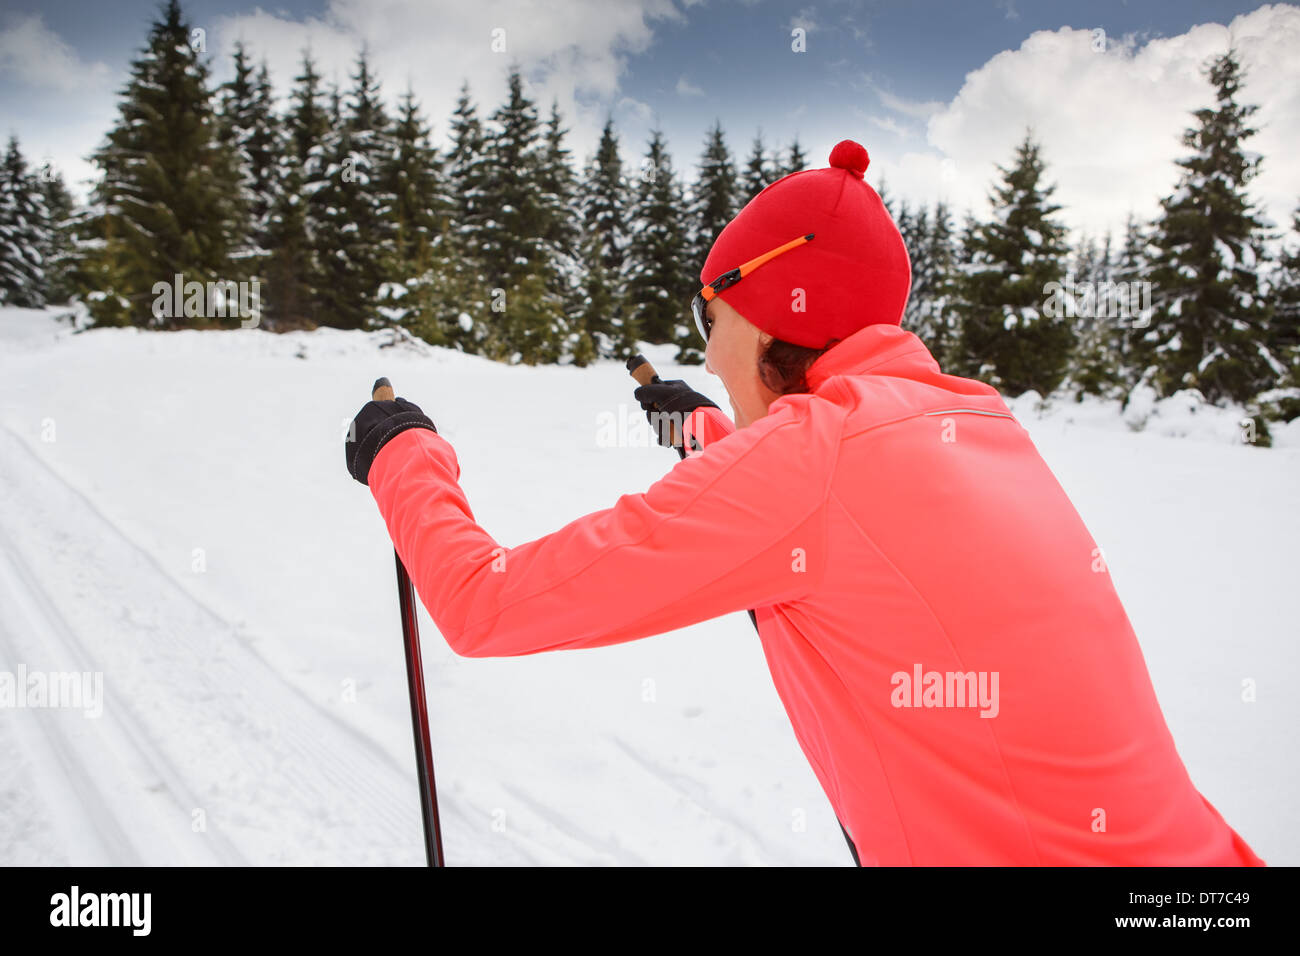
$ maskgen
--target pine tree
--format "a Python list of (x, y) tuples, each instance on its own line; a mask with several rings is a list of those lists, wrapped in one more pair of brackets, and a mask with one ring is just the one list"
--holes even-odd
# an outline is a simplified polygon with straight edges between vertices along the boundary
[(896, 204), (894, 199), (888, 188), (886, 178), (882, 175), (879, 186), (876, 191), (886, 211), (897, 224)]
[(194, 315), (187, 300), (184, 314), (153, 315), (155, 282), (171, 283), (178, 273), (187, 282), (229, 281), (233, 275), (230, 256), (246, 226), (238, 192), (238, 171), (230, 154), (221, 148), (218, 123), (208, 83), (209, 70), (190, 43), (190, 29), (176, 0), (168, 0), (160, 19), (153, 23), (147, 46), (131, 65), (131, 77), (121, 97), (118, 120), (93, 158), (104, 174), (94, 191), (96, 206), (106, 221), (97, 229), (103, 243), (98, 252), (114, 257), (93, 271), (116, 284), (88, 304), (96, 321), (113, 322), (125, 319), (140, 325), (237, 325), (242, 317), (215, 314), (209, 304)]
[(656, 129), (652, 133), (639, 179), (635, 186), (628, 257), (628, 297), (632, 322), (644, 340), (655, 343), (681, 342), (692, 332), (688, 303), (698, 289), (698, 273), (688, 265), (687, 230), (683, 215), (683, 189), (673, 167), (662, 132)]
[(234, 55), (235, 76), (222, 87), (221, 125), (223, 146), (234, 153), (238, 164), (241, 200), (247, 212), (247, 232), (232, 256), (241, 262), (240, 276), (261, 275), (269, 252), (269, 222), (278, 191), (277, 164), (284, 149), (274, 108), (274, 98), (265, 62), (256, 75), (242, 42), (236, 44)]
[[(1283, 400), (1281, 418), (1288, 421), (1300, 414), (1300, 241), (1293, 246), (1285, 247), (1279, 259), (1278, 276), (1274, 284), (1275, 313), (1271, 324), (1270, 351), (1289, 368), (1283, 384), (1296, 391), (1295, 395)], [(1300, 237), (1300, 207), (1296, 208), (1292, 221), (1292, 231)]]
[(429, 142), (429, 130), (420, 114), (414, 92), (408, 89), (402, 98), (393, 131), (394, 154), (382, 170), (385, 192), (393, 195), (394, 249), (396, 263), (407, 264), (419, 258), (421, 247), (432, 247), (441, 225), (441, 219), (449, 212), (442, 206), (446, 199), (446, 188), (442, 182), (442, 158)]
[[(717, 237), (735, 215), (739, 183), (734, 162), (726, 143), (720, 121), (708, 131), (698, 167), (697, 177), (692, 187), (688, 219), (688, 263), (695, 268), (702, 267)], [(679, 349), (678, 360), (689, 363), (703, 362), (703, 345), (692, 323), (685, 323), (675, 340)]]
[(385, 192), (394, 196), (391, 211), (394, 230), (391, 262), (386, 269), (394, 279), (383, 287), (376, 309), (386, 321), (402, 325), (431, 344), (450, 345), (460, 338), (447, 304), (439, 300), (441, 283), (435, 274), (437, 247), (442, 238), (443, 226), (450, 215), (450, 200), (443, 183), (441, 158), (429, 141), (429, 131), (420, 114), (413, 93), (409, 88), (402, 98), (393, 132), (394, 153), (381, 171)]
[(368, 54), (363, 50), (357, 61), (346, 103), (340, 103), (337, 91), (331, 95), (331, 129), (324, 142), (324, 186), (312, 196), (311, 206), (317, 221), (316, 250), (322, 269), (322, 283), (317, 289), (320, 322), (333, 326), (358, 329), (380, 324), (375, 309), (378, 294), (394, 261), (395, 225), (392, 210), (395, 200), (382, 174), (395, 150), (389, 120), (380, 97), (380, 84), (370, 68)]
[(322, 104), (320, 77), (310, 56), (304, 52), (300, 73), (296, 78), (286, 125), (285, 150), (278, 165), (279, 191), (268, 218), (268, 241), (271, 249), (264, 309), (270, 327), (280, 329), (314, 326), (317, 322), (317, 290), (322, 280), (321, 267), (316, 255), (315, 221), (309, 208), (310, 196), (324, 185), (323, 172), (324, 139), (329, 131), (329, 118)]
[(483, 185), (483, 209), (487, 216), (483, 222), (481, 252), (486, 277), (493, 290), (489, 334), (485, 344), (489, 355), (497, 359), (532, 364), (556, 361), (563, 350), (565, 316), (545, 242), (547, 210), (541, 186), (540, 170), (542, 163), (541, 130), (534, 103), (524, 94), (521, 74), (516, 68), (510, 72), (508, 100), (492, 114)]
[(447, 204), (449, 198), (443, 181), (442, 159), (429, 141), (429, 131), (421, 116), (412, 91), (408, 89), (401, 100), (398, 117), (393, 130), (393, 155), (382, 171), (385, 191), (393, 196), (392, 217), (396, 228), (395, 243), (396, 260), (400, 263), (412, 262), (417, 258), (419, 248), (433, 245), (444, 217), (450, 214)]
[(973, 260), (960, 283), (961, 334), (954, 354), (959, 374), (981, 378), (1013, 396), (1032, 389), (1046, 396), (1062, 382), (1074, 341), (1070, 323), (1051, 296), (1051, 283), (1060, 283), (1065, 229), (1050, 217), (1061, 208), (1048, 202), (1056, 187), (1043, 185), (1044, 162), (1029, 132), (1016, 150), (1016, 163), (1012, 169), (1000, 167), (1002, 185), (995, 185), (990, 199), (994, 207), (994, 219), (978, 225), (969, 240)]
[(765, 151), (761, 130), (755, 135), (740, 183), (740, 191), (736, 201), (737, 208), (741, 208), (777, 178), (777, 165), (770, 161)]
[(567, 131), (563, 126), (557, 103), (553, 101), (549, 117), (543, 131), (539, 155), (538, 184), (541, 192), (543, 252), (549, 289), (560, 305), (562, 316), (555, 329), (564, 337), (567, 357), (589, 359), (593, 344), (585, 334), (579, 315), (583, 306), (583, 252), (578, 224), (578, 191), (576, 178), (564, 140)]
[(488, 217), (485, 207), (485, 189), (488, 167), (486, 132), (466, 82), (462, 86), (450, 124), (450, 144), (444, 164), (453, 205), (436, 258), (445, 294), (458, 296), (457, 319), (462, 347), (470, 351), (483, 351), (492, 329), (492, 314), (489, 310), (490, 288), (484, 269), (484, 230)]
[(1145, 338), (1155, 350), (1155, 373), (1152, 383), (1162, 395), (1184, 388), (1197, 388), (1210, 403), (1229, 399), (1244, 402), (1285, 375), (1285, 365), (1268, 350), (1271, 303), (1261, 293), (1258, 271), (1265, 261), (1265, 242), (1271, 238), (1245, 191), (1258, 172), (1259, 158), (1244, 152), (1241, 144), (1257, 132), (1247, 122), (1258, 107), (1237, 103), (1243, 72), (1232, 49), (1209, 64), (1208, 75), (1216, 93), (1215, 106), (1194, 111), (1199, 124), (1186, 130), (1182, 142), (1193, 154), (1177, 161), (1183, 172), (1176, 192), (1161, 201), (1162, 214), (1156, 225), (1152, 271), (1154, 309), (1152, 327)]
[(76, 292), (75, 278), (78, 258), (77, 221), (77, 209), (60, 173), (48, 165), (43, 168), (39, 179), (45, 205), (47, 227), (44, 244), (41, 250), (45, 276), (45, 298), (48, 303), (59, 304), (68, 302)]
[(16, 136), (11, 136), (0, 170), (0, 304), (37, 309), (45, 304), (47, 284), (43, 254), (50, 242), (50, 231), (44, 196), (36, 176), (29, 172)]
[(624, 292), (626, 250), (629, 241), (627, 223), (629, 196), (612, 120), (607, 118), (596, 152), (587, 166), (582, 188), (581, 215), (585, 240), (583, 251), (583, 280), (585, 295), (580, 319), (582, 332), (591, 342), (591, 355), (617, 355), (626, 359), (636, 351), (637, 331), (625, 307)]
[(1146, 339), (1151, 320), (1151, 312), (1149, 308), (1150, 268), (1147, 250), (1150, 240), (1142, 223), (1130, 212), (1126, 219), (1124, 236), (1113, 270), (1117, 293), (1117, 322), (1120, 328), (1118, 361), (1121, 382), (1129, 390), (1141, 380), (1154, 359), (1154, 348)]
[(911, 262), (912, 285), (903, 324), (920, 338), (942, 367), (951, 348), (955, 334), (955, 320), (951, 310), (952, 290), (956, 267), (956, 251), (948, 207), (942, 201), (935, 206), (933, 216), (922, 206), (912, 218), (911, 235), (904, 238)]
[(1091, 237), (1084, 236), (1074, 251), (1067, 274), (1078, 293), (1073, 327), (1076, 344), (1068, 379), (1078, 401), (1086, 394), (1117, 398), (1122, 389), (1121, 346), (1126, 331), (1119, 324), (1120, 317), (1113, 291), (1115, 272), (1110, 235), (1108, 232), (1101, 246)]
[(776, 180), (792, 173), (801, 171), (807, 168), (807, 158), (796, 137), (790, 144), (784, 163), (778, 163)]
[(735, 215), (738, 180), (734, 163), (719, 121), (708, 131), (698, 167), (698, 174), (692, 189), (690, 254), (694, 261), (702, 265), (717, 236)]

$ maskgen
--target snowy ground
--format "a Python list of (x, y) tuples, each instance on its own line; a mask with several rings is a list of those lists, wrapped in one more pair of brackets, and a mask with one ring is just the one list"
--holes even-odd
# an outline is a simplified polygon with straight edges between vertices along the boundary
[[(97, 331), (72, 335), (47, 313), (0, 309), (0, 670), (102, 672), (103, 716), (66, 709), (0, 708), (0, 863), (423, 863), (391, 546), (369, 495), (343, 471), (342, 432), (380, 373), (431, 414), (460, 455), (463, 483), (479, 521), (505, 546), (529, 540), (651, 483), (677, 460), (661, 447), (607, 444), (600, 427), (613, 417), (644, 437), (627, 372), (615, 362), (588, 368), (517, 368), (361, 333)], [(834, 816), (796, 744), (746, 615), (735, 615), (659, 637), (609, 648), (498, 660), (457, 659), (422, 616), (438, 794), (449, 864), (851, 864)], [(1300, 432), (1282, 428), (1268, 451), (1242, 444), (1233, 414), (1171, 402), (1156, 406), (1140, 434), (1104, 403), (1057, 404), (1040, 411), (1031, 395), (1014, 406), (1099, 541), (1137, 631), (1178, 747), (1197, 786), (1268, 863), (1300, 865), (1300, 830), (1291, 811), (1300, 792), (1294, 733), (1300, 722), (1300, 644), (1293, 596), (1300, 525)], [(683, 376), (727, 407), (719, 382), (699, 368), (679, 369), (650, 349), (665, 378)], [(1243, 702), (1242, 681), (1254, 680), (1256, 701)]]

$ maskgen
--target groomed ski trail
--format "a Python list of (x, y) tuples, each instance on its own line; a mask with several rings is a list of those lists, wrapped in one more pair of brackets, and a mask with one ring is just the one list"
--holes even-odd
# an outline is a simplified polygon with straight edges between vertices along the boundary
[[(414, 767), (400, 767), (382, 748), (312, 701), (273, 671), (233, 626), (196, 600), (6, 427), (0, 432), (0, 668), (103, 673), (103, 713), (98, 719), (67, 708), (0, 710), (8, 737), (18, 737), (52, 825), (62, 833), (67, 862), (91, 864), (422, 864), (423, 855)], [(453, 825), (466, 823), (446, 799), (440, 808)]]

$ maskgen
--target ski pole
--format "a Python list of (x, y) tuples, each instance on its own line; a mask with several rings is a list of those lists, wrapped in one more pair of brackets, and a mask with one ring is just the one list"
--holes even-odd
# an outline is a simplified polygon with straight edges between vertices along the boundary
[[(439, 824), (433, 763), (430, 740), (418, 628), (416, 595), (408, 573), (399, 555), (394, 551), (407, 671), (413, 730), (426, 850), (427, 865), (431, 867), (445, 867)], [(376, 380), (372, 389), (372, 401), (392, 401), (396, 396), (388, 378), (382, 377)]]

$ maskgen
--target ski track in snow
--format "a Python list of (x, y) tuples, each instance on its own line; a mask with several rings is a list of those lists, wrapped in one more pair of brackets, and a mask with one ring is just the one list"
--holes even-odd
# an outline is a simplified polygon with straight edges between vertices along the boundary
[[(4, 715), (36, 773), (54, 825), (63, 831), (69, 863), (180, 864), (423, 863), (421, 829), (413, 781), (387, 754), (282, 680), (244, 641), (237, 629), (199, 603), (106, 519), (87, 499), (57, 476), (8, 428), (0, 429), (0, 509), (0, 652), (9, 668), (103, 673), (103, 715), (97, 718), (64, 709), (21, 709)], [(193, 832), (191, 814), (200, 808), (206, 816), (206, 832)], [(147, 608), (138, 604), (143, 584), (153, 596)], [(58, 595), (47, 593), (41, 582), (61, 582)], [(141, 792), (141, 778), (157, 781)]]
[(709, 822), (722, 828), (713, 839), (721, 848), (730, 850), (730, 858), (718, 865), (755, 865), (771, 858), (760, 835), (731, 814), (709, 805), (706, 789), (689, 776), (671, 771), (657, 764), (616, 736), (610, 735), (612, 741), (628, 760), (661, 786), (666, 788), (693, 807)]

